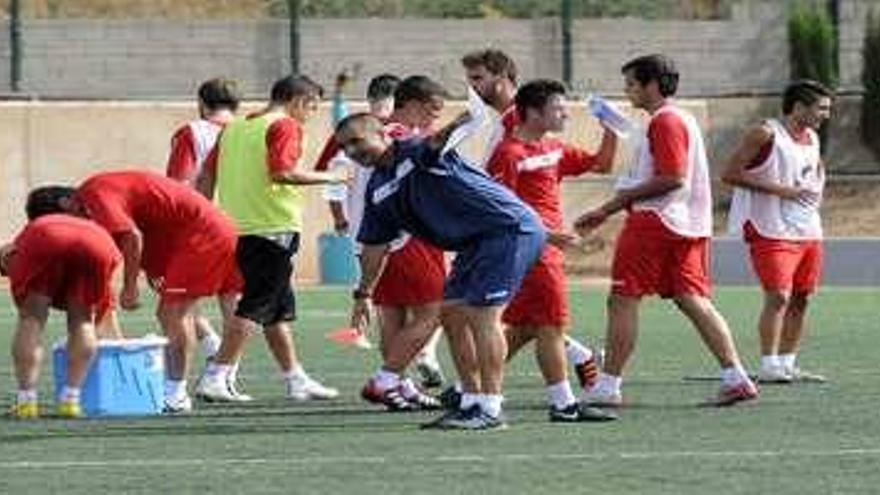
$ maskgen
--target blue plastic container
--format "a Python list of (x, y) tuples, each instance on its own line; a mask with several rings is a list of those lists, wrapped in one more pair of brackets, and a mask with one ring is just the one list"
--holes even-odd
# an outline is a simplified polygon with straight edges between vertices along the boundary
[[(81, 390), (81, 405), (84, 415), (89, 417), (131, 415), (153, 415), (162, 413), (164, 402), (164, 349), (168, 341), (163, 337), (152, 336), (136, 339), (99, 341), (97, 354), (89, 370)], [(67, 356), (65, 342), (58, 342), (53, 349), (53, 362), (55, 385), (56, 398), (66, 382)]]
[(354, 251), (354, 243), (350, 237), (331, 233), (323, 233), (318, 238), (320, 274), (320, 281), (324, 284), (351, 284), (359, 280), (359, 266)]

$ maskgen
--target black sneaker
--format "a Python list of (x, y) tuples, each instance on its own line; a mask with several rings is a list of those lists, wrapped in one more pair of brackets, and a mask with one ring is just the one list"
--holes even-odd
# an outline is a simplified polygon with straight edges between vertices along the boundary
[(600, 409), (584, 405), (576, 402), (566, 407), (561, 409), (551, 406), (549, 412), (549, 418), (551, 422), (562, 422), (566, 423), (583, 422), (605, 422), (619, 419), (616, 414)]
[(480, 412), (480, 406), (475, 405), (465, 410), (459, 409), (451, 409), (437, 417), (423, 424), (419, 427), (424, 430), (446, 430), (450, 429), (450, 423), (461, 421), (474, 415), (475, 414)]
[(454, 386), (450, 386), (443, 390), (437, 397), (445, 409), (455, 411), (459, 409), (462, 401), (462, 393), (456, 390)]
[(496, 430), (506, 429), (507, 425), (502, 415), (493, 416), (485, 412), (477, 405), (463, 412), (459, 415), (448, 418), (441, 428), (446, 429), (468, 430), (473, 431)]
[(418, 362), (416, 365), (416, 369), (421, 377), (421, 381), (420, 383), (423, 388), (438, 388), (442, 386), (444, 382), (444, 377), (441, 369), (436, 365), (425, 362)]

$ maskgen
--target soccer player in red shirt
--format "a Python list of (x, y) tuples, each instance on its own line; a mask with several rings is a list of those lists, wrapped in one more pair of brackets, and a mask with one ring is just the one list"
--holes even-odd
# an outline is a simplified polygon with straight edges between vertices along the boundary
[(617, 139), (614, 133), (606, 129), (598, 152), (594, 155), (580, 148), (568, 145), (547, 133), (562, 132), (569, 117), (565, 102), (565, 87), (561, 82), (549, 80), (535, 80), (524, 85), (516, 92), (515, 107), (521, 123), (499, 143), (488, 163), (487, 172), (512, 190), (538, 213), (548, 233), (548, 241), (538, 262), (532, 267), (519, 290), (502, 315), (502, 321), (507, 325), (508, 361), (524, 345), (535, 339), (537, 361), (544, 377), (552, 421), (572, 422), (608, 419), (608, 415), (597, 410), (579, 405), (571, 389), (566, 372), (565, 336), (569, 323), (565, 276), (563, 268), (563, 249), (575, 245), (576, 235), (564, 231), (561, 199), (560, 182), (566, 177), (581, 175), (589, 171), (607, 173), (612, 166)]
[(108, 231), (121, 251), (123, 259), (123, 285), (119, 298), (122, 309), (133, 310), (140, 306), (138, 280), (140, 272), (144, 271), (150, 284), (159, 295), (157, 317), (168, 339), (165, 408), (168, 413), (186, 412), (193, 408), (187, 390), (187, 378), (195, 343), (195, 335), (192, 323), (192, 310), (199, 298), (216, 295), (220, 296), (226, 330), (237, 328), (246, 331), (246, 322), (232, 314), (232, 309), (243, 284), (235, 263), (236, 230), (231, 221), (202, 196), (185, 185), (151, 172), (130, 170), (98, 173), (88, 178), (76, 189), (66, 187), (66, 193), (46, 199), (41, 211), (48, 213), (53, 211), (71, 213), (92, 219)]
[(783, 93), (782, 117), (766, 120), (750, 128), (729, 160), (722, 179), (734, 187), (729, 216), (730, 233), (742, 237), (748, 244), (753, 267), (760, 280), (764, 293), (764, 302), (759, 321), (761, 365), (758, 377), (760, 382), (789, 383), (796, 381), (824, 382), (824, 377), (800, 369), (796, 364), (796, 357), (801, 341), (809, 296), (818, 288), (823, 258), (820, 207), (825, 178), (817, 131), (830, 116), (833, 92), (818, 82), (803, 80), (791, 83)]
[(701, 133), (694, 117), (678, 107), (670, 100), (677, 90), (679, 75), (672, 61), (663, 55), (649, 55), (634, 59), (623, 66), (626, 95), (635, 108), (645, 109), (650, 115), (645, 134), (636, 137), (636, 164), (618, 183), (615, 196), (597, 208), (582, 215), (575, 223), (576, 228), (585, 232), (595, 229), (610, 216), (625, 209), (629, 212), (616, 244), (612, 268), (612, 286), (608, 301), (608, 324), (606, 342), (606, 358), (601, 376), (585, 397), (588, 402), (599, 405), (618, 406), (622, 404), (621, 384), (623, 370), (634, 348), (638, 330), (638, 309), (642, 298), (654, 294), (673, 299), (677, 307), (691, 322), (720, 365), (722, 385), (712, 404), (723, 406), (758, 398), (758, 390), (743, 369), (728, 325), (711, 300), (711, 285), (708, 261), (710, 240), (712, 233), (712, 205), (708, 161)]
[[(18, 312), (18, 321), (12, 343), (12, 352), (18, 388), (17, 398), (12, 410), (13, 417), (25, 419), (38, 417), (37, 382), (43, 354), (41, 339), (51, 307), (63, 310), (67, 313), (67, 364), (66, 381), (57, 400), (57, 413), (63, 417), (76, 417), (81, 415), (79, 400), (80, 389), (96, 351), (96, 327), (108, 326), (113, 337), (121, 337), (112, 314), (113, 302), (111, 280), (121, 261), (121, 256), (112, 239), (104, 229), (90, 221), (67, 215), (43, 214), (40, 195), (55, 196), (59, 190), (45, 189), (31, 194), (26, 209), (30, 221), (12, 243), (0, 249), (0, 271), (10, 278), (12, 295)], [(60, 191), (66, 195), (66, 188)]]
[[(502, 51), (494, 49), (485, 49), (471, 52), (463, 56), (461, 60), (468, 83), (487, 105), (494, 109), (498, 116), (491, 133), (483, 166), (486, 164), (503, 138), (510, 135), (520, 123), (520, 116), (515, 107), (515, 96), (517, 89), (518, 69), (512, 58)], [(479, 381), (476, 370), (474, 345), (467, 332), (453, 332), (447, 335), (457, 368), (459, 377), (464, 377), (462, 381), (470, 383), (471, 387)], [(581, 387), (590, 386), (598, 375), (598, 367), (592, 351), (572, 337), (565, 335), (565, 346), (568, 359), (573, 365)], [(468, 403), (472, 398), (461, 396), (465, 385), (460, 382), (444, 391), (440, 396), (445, 404), (454, 405), (463, 399)]]
[[(404, 376), (405, 369), (436, 335), (446, 269), (443, 251), (407, 233), (401, 233), (400, 237), (389, 245), (390, 252), (383, 272), (379, 279), (373, 298), (379, 310), (381, 334), (380, 343), (383, 363), (362, 389), (362, 397), (367, 401), (384, 405), (391, 411), (439, 408), (440, 403), (417, 388), (411, 379)], [(442, 86), (424, 76), (412, 76), (403, 80), (394, 91), (394, 110), (385, 122), (385, 132), (391, 139), (400, 139), (429, 134), (441, 113), (446, 93)], [(347, 203), (351, 229), (356, 232), (359, 228), (364, 209), (364, 194), (372, 169), (355, 164), (356, 172)], [(316, 168), (323, 168), (320, 161)]]
[[(233, 119), (241, 99), (241, 95), (236, 81), (223, 78), (216, 78), (203, 82), (197, 90), (199, 118), (186, 123), (176, 130), (171, 141), (171, 147), (166, 168), (166, 176), (194, 187), (196, 179), (208, 155), (213, 148), (224, 125)], [(213, 328), (209, 319), (201, 313), (197, 306), (194, 310), (196, 336), (205, 356), (209, 359), (216, 353), (220, 343), (220, 338)], [(235, 381), (232, 377), (231, 384)]]

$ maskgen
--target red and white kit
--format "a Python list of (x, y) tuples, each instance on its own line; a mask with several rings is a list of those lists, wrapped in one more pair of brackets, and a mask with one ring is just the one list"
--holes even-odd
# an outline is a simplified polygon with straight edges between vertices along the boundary
[[(525, 142), (512, 135), (508, 135), (497, 146), (487, 165), (487, 172), (498, 181), (506, 185), (535, 210), (548, 230), (558, 231), (563, 229), (560, 183), (565, 176), (575, 176), (588, 172), (595, 164), (595, 157), (583, 150), (566, 145), (557, 139), (547, 138), (534, 142)], [(562, 250), (548, 244), (544, 249), (540, 259), (527, 274), (517, 294), (505, 310), (502, 317), (503, 322), (513, 325), (551, 326), (567, 326), (569, 317)]]
[(656, 111), (648, 122), (644, 133), (636, 133), (636, 164), (618, 181), (617, 188), (627, 189), (647, 181), (656, 175), (670, 175), (685, 178), (684, 186), (667, 194), (633, 203), (617, 242), (612, 267), (612, 292), (623, 296), (638, 297), (655, 294), (665, 297), (688, 294), (708, 296), (711, 291), (709, 268), (709, 243), (712, 232), (712, 204), (708, 163), (702, 135), (694, 117), (671, 104), (667, 104)]
[(790, 187), (806, 188), (814, 192), (814, 199), (787, 200), (774, 195), (739, 187), (734, 189), (729, 218), (729, 227), (731, 234), (743, 237), (749, 246), (753, 267), (765, 290), (791, 290), (804, 293), (814, 292), (820, 280), (823, 253), (822, 244), (823, 233), (819, 211), (825, 178), (821, 164), (818, 135), (811, 129), (806, 129), (802, 136), (793, 137), (781, 121), (769, 119), (765, 124), (772, 132), (772, 139), (761, 150), (745, 172), (765, 181)]
[(103, 227), (112, 235), (139, 230), (143, 243), (141, 265), (162, 300), (203, 297), (212, 295), (240, 292), (243, 284), (235, 258), (237, 234), (233, 223), (209, 201), (185, 185), (154, 173), (137, 171), (97, 173), (85, 181), (77, 190), (76, 196), (84, 205), (90, 218)]

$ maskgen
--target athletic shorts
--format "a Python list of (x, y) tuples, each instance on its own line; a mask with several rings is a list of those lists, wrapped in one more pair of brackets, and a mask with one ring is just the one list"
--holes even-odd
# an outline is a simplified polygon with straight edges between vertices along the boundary
[(221, 294), (232, 294), (242, 292), (243, 282), (236, 260), (237, 242), (238, 238), (230, 224), (229, 228), (222, 229), (218, 228), (206, 235), (189, 233), (185, 236), (163, 240), (165, 247), (159, 250), (153, 245), (145, 245), (143, 265), (151, 286), (159, 295), (161, 300), (167, 302), (211, 296)]
[(446, 265), (443, 251), (419, 239), (411, 237), (402, 248), (390, 253), (381, 276), (374, 290), (373, 299), (377, 305), (390, 306), (417, 306), (442, 301), (446, 274)]
[(467, 248), (456, 253), (451, 272), (444, 288), (444, 300), (452, 302), (462, 302), (474, 306), (494, 306), (507, 304), (519, 289), (523, 279), (534, 263), (539, 259), (545, 243), (546, 233), (542, 230), (533, 232), (502, 232), (476, 240)]
[(293, 258), (299, 247), (299, 233), (289, 233), (279, 235), (274, 239), (256, 235), (239, 236), (236, 254), (238, 265), (244, 281), (244, 288), (236, 310), (236, 315), (264, 326), (286, 321), (294, 321), (296, 314), (295, 296), (292, 288)]
[(502, 315), (502, 321), (508, 325), (519, 326), (538, 326), (567, 327), (569, 320), (569, 312), (566, 291), (566, 281), (563, 265), (563, 253), (554, 246), (546, 245), (540, 258), (533, 266), (525, 277), (519, 290)]
[(709, 260), (710, 246), (708, 237), (693, 238), (681, 236), (666, 227), (657, 214), (650, 212), (635, 212), (629, 214), (618, 237), (612, 263), (612, 294), (630, 297), (641, 297), (655, 294), (667, 298), (683, 295), (696, 295), (706, 297), (711, 296), (711, 281), (709, 273)]
[[(76, 304), (93, 310), (96, 322), (101, 320), (112, 309), (114, 300), (111, 281), (114, 271), (121, 263), (121, 256), (108, 235), (105, 242), (100, 238), (91, 239), (89, 243), (83, 242), (75, 249), (66, 249), (62, 246), (51, 245), (43, 238), (36, 236), (28, 236), (17, 241), (15, 254), (9, 270), (11, 292), (16, 305), (22, 306), (30, 295), (37, 294), (50, 298), (52, 307), (66, 311), (68, 304)], [(89, 232), (83, 232), (83, 237), (88, 237)]]
[(744, 227), (744, 238), (749, 247), (753, 268), (764, 290), (787, 291), (798, 293), (812, 293), (817, 289), (821, 276), (823, 257), (823, 248), (820, 240), (810, 240), (798, 241), (773, 239), (762, 236), (748, 221)]

